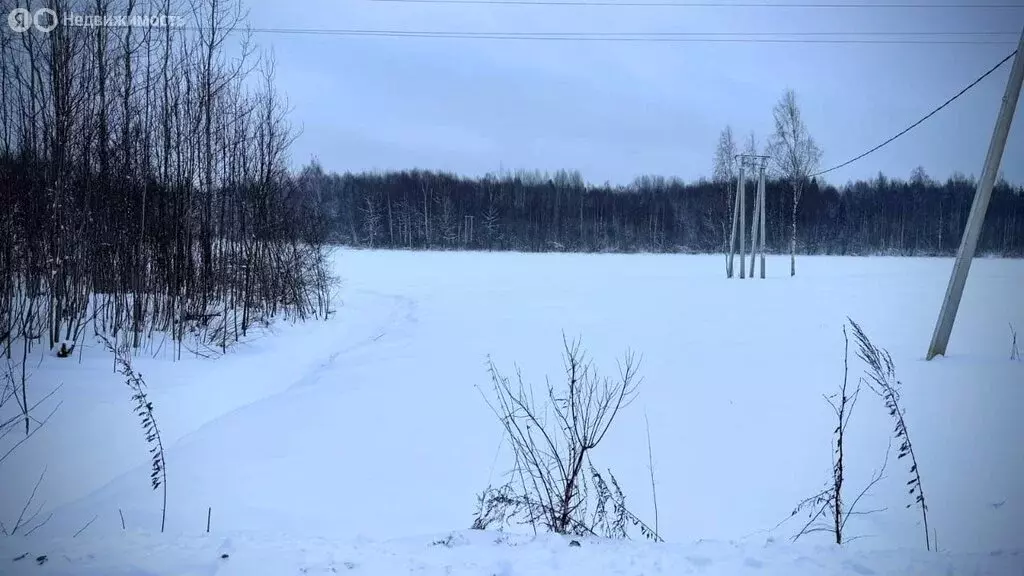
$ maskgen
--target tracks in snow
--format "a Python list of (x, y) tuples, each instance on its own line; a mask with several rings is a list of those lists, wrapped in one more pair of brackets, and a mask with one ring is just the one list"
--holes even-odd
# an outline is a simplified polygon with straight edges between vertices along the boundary
[[(412, 326), (417, 323), (417, 303), (409, 297), (360, 289), (359, 293), (373, 297), (391, 301), (393, 305), (390, 309), (387, 318), (365, 336), (360, 336), (357, 341), (332, 352), (315, 367), (308, 371), (291, 385), (289, 389), (299, 388), (317, 384), (324, 373), (331, 369), (338, 357), (345, 356), (389, 342), (396, 342), (410, 337)], [(276, 394), (265, 399), (276, 397)], [(344, 323), (341, 330), (344, 331)]]

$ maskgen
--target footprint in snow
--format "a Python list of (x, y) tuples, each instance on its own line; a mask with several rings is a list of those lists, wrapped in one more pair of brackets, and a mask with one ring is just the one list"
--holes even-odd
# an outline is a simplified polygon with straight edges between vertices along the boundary
[(759, 569), (763, 567), (764, 563), (756, 559), (747, 557), (744, 561), (744, 565), (751, 568)]

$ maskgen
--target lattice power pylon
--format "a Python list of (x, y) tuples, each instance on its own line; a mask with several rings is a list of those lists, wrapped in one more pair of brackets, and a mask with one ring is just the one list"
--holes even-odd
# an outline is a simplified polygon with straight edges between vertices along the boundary
[(754, 278), (755, 262), (760, 256), (760, 278), (765, 279), (765, 241), (766, 221), (765, 198), (765, 177), (769, 156), (743, 154), (736, 157), (740, 163), (733, 209), (732, 224), (726, 273), (728, 278), (734, 277), (734, 261), (737, 245), (737, 232), (739, 237), (739, 258), (740, 262), (739, 277), (745, 279), (746, 212), (746, 181), (748, 168), (756, 175), (756, 190), (751, 224), (750, 277)]

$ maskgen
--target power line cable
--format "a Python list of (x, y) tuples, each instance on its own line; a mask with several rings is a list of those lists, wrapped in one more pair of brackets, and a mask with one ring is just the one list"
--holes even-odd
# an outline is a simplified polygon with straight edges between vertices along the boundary
[[(1010, 37), (1016, 34), (1011, 32), (919, 32), (901, 33), (869, 32), (865, 33), (831, 32), (759, 32), (743, 33), (721, 32), (493, 32), (447, 31), (382, 30), (313, 28), (263, 28), (246, 29), (255, 33), (290, 35), (310, 35), (364, 37), (497, 40), (639, 42), (676, 43), (732, 43), (863, 44), (913, 44), (936, 45), (944, 44), (987, 45), (1010, 44), (1015, 43)], [(985, 37), (1006, 36), (1007, 40), (983, 39), (957, 39), (923, 38), (928, 36), (972, 36)], [(852, 38), (852, 36), (916, 36), (916, 38)], [(815, 38), (811, 36), (843, 36), (844, 38)]]
[[(886, 35), (966, 35), (989, 36), (1015, 34), (1008, 32), (909, 32), (897, 33), (875, 32), (802, 32), (782, 33), (760, 32), (746, 33), (724, 32), (564, 32), (559, 33), (509, 32), (504, 33), (374, 30), (310, 28), (248, 28), (250, 32), (261, 33), (325, 35), (340, 36), (365, 36), (441, 38), (525, 40), (576, 40), (671, 42), (723, 42), (756, 43), (917, 44), (1002, 44), (1006, 41), (908, 40), (846, 39), (840, 40), (799, 38), (727, 38), (726, 35), (749, 36), (780, 35), (808, 36), (813, 35), (865, 35), (869, 36)], [(843, 163), (811, 175), (817, 177), (842, 168), (863, 158), (889, 144), (918, 126), (973, 88), (1017, 54), (1015, 50), (1002, 60), (941, 105), (900, 132), (875, 147)], [(427, 0), (410, 0), (416, 2)], [(462, 2), (469, 0), (452, 0)]]
[(443, 31), (423, 31), (310, 28), (253, 28), (254, 31), (281, 33), (293, 32), (297, 33), (352, 34), (409, 34), (487, 36), (491, 35), (532, 37), (533, 36), (597, 36), (678, 37), (703, 36), (712, 37), (735, 36), (739, 37), (752, 36), (937, 36), (1017, 36), (1019, 31), (898, 31), (891, 32), (881, 31), (824, 31), (820, 32), (802, 31), (777, 32), (763, 31), (742, 32), (730, 31), (635, 31), (631, 32), (611, 31)]
[(831, 9), (1017, 9), (1024, 8), (1024, 4), (961, 3), (945, 4), (903, 3), (883, 3), (875, 2), (861, 3), (793, 2), (770, 3), (760, 2), (658, 2), (627, 0), (450, 0), (367, 0), (371, 2), (388, 3), (422, 4), (473, 5), (516, 6), (553, 6), (571, 7), (588, 6), (611, 7), (687, 8), (808, 8)]
[(935, 109), (920, 119), (892, 137), (871, 149), (843, 163), (811, 175), (812, 178), (825, 174), (844, 167), (857, 161), (878, 150), (907, 133), (950, 104), (974, 87), (1016, 55), (1017, 51), (1015, 50), (978, 78), (972, 82), (955, 95)]

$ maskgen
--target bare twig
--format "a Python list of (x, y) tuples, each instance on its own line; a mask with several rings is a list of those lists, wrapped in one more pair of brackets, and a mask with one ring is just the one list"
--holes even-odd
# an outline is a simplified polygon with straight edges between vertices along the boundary
[(845, 527), (846, 522), (850, 516), (859, 515), (865, 515), (885, 511), (885, 508), (860, 511), (855, 509), (860, 501), (877, 483), (883, 479), (891, 450), (892, 439), (890, 438), (883, 462), (879, 468), (873, 475), (870, 481), (852, 502), (843, 520), (841, 527)]
[(30, 495), (26, 501), (18, 518), (10, 533), (11, 535), (15, 535), (18, 531), (21, 528), (32, 521), (36, 514), (34, 514), (28, 518), (24, 516), (32, 504), (35, 498), (38, 488), (44, 478), (46, 471), (45, 467), (34, 485)]
[(51, 518), (52, 520), (53, 513), (51, 512), (47, 517), (38, 523), (30, 529), (27, 530), (24, 535), (29, 536), (37, 530), (48, 523)]
[[(803, 526), (792, 538), (793, 542), (797, 541), (800, 537), (810, 532), (813, 526), (817, 521), (828, 513), (833, 496), (833, 487), (830, 487), (804, 500), (797, 504), (793, 511), (787, 519), (792, 518), (805, 509), (812, 507), (814, 511), (809, 516), (808, 520)], [(777, 528), (787, 520), (783, 520), (775, 527)]]
[(72, 536), (75, 538), (78, 536), (88, 528), (98, 517), (98, 515), (96, 515)]
[(148, 399), (145, 389), (146, 385), (141, 374), (135, 372), (131, 366), (129, 352), (126, 346), (123, 350), (114, 347), (105, 337), (101, 337), (106, 347), (114, 356), (118, 373), (124, 376), (126, 383), (132, 391), (132, 399), (135, 404), (134, 412), (138, 415), (148, 444), (150, 444), (151, 464), (152, 471), (150, 477), (153, 490), (162, 489), (161, 534), (165, 529), (167, 501), (166, 467), (162, 440), (153, 411), (153, 403)]
[[(29, 407), (28, 412), (31, 414), (44, 402), (52, 397), (64, 386), (61, 384), (56, 387)], [(0, 438), (8, 431), (16, 421), (21, 420), (22, 416), (18, 415), (0, 423)], [(32, 416), (32, 420), (40, 424), (43, 422)]]
[[(832, 476), (827, 487), (817, 494), (800, 502), (792, 512), (789, 519), (805, 510), (810, 509), (808, 520), (792, 538), (794, 542), (804, 535), (819, 532), (831, 533), (837, 545), (850, 540), (845, 533), (846, 524), (850, 516), (873, 514), (882, 510), (858, 510), (857, 506), (870, 489), (882, 479), (886, 467), (891, 446), (891, 441), (881, 468), (874, 474), (871, 480), (849, 505), (844, 505), (843, 492), (845, 485), (846, 453), (845, 444), (846, 432), (861, 389), (859, 381), (857, 387), (850, 393), (849, 388), (849, 339), (845, 324), (843, 328), (844, 342), (844, 368), (842, 384), (837, 394), (824, 396), (825, 401), (829, 404), (836, 418), (836, 425), (833, 431), (834, 445), (832, 456)], [(786, 521), (782, 520), (776, 528)]]
[(914, 496), (914, 502), (907, 505), (908, 508), (915, 504), (919, 506), (922, 516), (927, 550), (931, 550), (931, 537), (928, 525), (927, 507), (923, 491), (918, 463), (911, 443), (902, 408), (899, 406), (901, 384), (896, 376), (893, 362), (888, 352), (875, 346), (859, 326), (849, 319), (859, 346), (858, 356), (868, 365), (867, 374), (872, 388), (884, 401), (885, 405), (896, 424), (893, 439), (899, 441), (897, 460), (909, 456), (911, 465), (909, 472), (912, 478), (907, 483), (910, 495)]
[(648, 452), (649, 467), (651, 483), (652, 497), (654, 512), (654, 529), (655, 533), (660, 533), (658, 528), (659, 524), (658, 519), (658, 506), (656, 492), (656, 486), (653, 462), (653, 457), (651, 443), (650, 431), (648, 417), (645, 409), (645, 425), (647, 438)]

